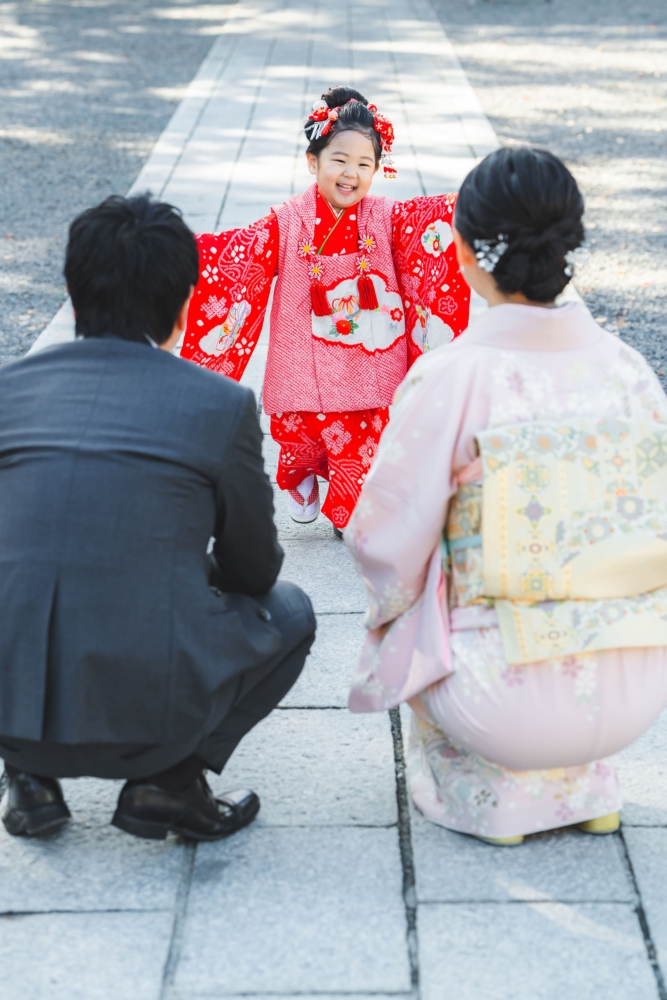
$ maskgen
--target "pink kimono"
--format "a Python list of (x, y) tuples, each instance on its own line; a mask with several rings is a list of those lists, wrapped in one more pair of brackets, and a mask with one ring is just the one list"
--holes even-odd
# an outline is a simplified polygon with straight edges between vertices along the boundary
[(345, 537), (368, 592), (367, 638), (348, 702), (354, 712), (379, 711), (409, 700), (413, 709), (408, 747), (408, 781), (415, 804), (433, 821), (454, 830), (489, 837), (510, 837), (577, 823), (619, 810), (621, 801), (615, 768), (605, 758), (627, 746), (647, 729), (667, 703), (667, 646), (623, 648), (558, 657), (512, 666), (506, 660), (494, 604), (449, 608), (440, 546), (449, 502), (460, 484), (480, 477), (474, 437), (486, 429), (538, 420), (577, 417), (637, 419), (667, 423), (667, 400), (652, 370), (637, 352), (597, 326), (583, 306), (572, 302), (554, 309), (507, 304), (488, 309), (460, 338), (417, 361), (398, 393), (392, 416)]

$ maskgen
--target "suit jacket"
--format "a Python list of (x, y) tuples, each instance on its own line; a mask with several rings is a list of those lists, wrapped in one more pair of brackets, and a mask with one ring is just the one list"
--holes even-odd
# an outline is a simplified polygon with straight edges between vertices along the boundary
[[(177, 743), (204, 729), (223, 682), (274, 654), (280, 647), (280, 634), (272, 623), (262, 620), (254, 597), (273, 587), (283, 558), (273, 521), (273, 491), (264, 470), (254, 394), (230, 380), (142, 344), (107, 337), (58, 346), (0, 368), (0, 734), (70, 743)], [(207, 547), (213, 537), (221, 597), (209, 589)]]

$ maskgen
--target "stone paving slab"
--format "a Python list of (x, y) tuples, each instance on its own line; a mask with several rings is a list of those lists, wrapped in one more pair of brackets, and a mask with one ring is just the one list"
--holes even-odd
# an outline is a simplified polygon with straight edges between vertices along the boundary
[[(90, 821), (90, 812), (83, 816), (77, 811), (75, 797), (67, 795), (74, 817), (73, 822), (47, 839), (12, 838), (3, 832), (0, 836), (0, 913), (48, 911), (173, 910), (183, 863), (183, 847), (171, 837), (166, 843), (146, 841), (131, 837), (108, 824), (113, 810), (104, 810)], [(82, 797), (94, 792), (94, 781), (81, 780)], [(108, 782), (113, 806), (121, 784)]]
[(268, 829), (255, 826), (225, 842), (201, 846), (197, 852), (182, 955), (175, 983), (176, 994), (209, 993), (221, 998), (238, 993), (277, 993), (289, 996), (311, 992), (378, 993), (409, 992), (410, 977), (405, 938), (405, 918), (401, 890), (401, 872), (397, 830), (330, 827), (326, 829)]
[(649, 923), (652, 939), (657, 951), (657, 957), (663, 972), (663, 976), (667, 975), (667, 871), (665, 863), (667, 856), (667, 830), (660, 828), (624, 828), (623, 836), (627, 846), (645, 913)]
[[(304, 992), (298, 994), (299, 1000), (399, 1000), (410, 997), (411, 993), (343, 993)], [(179, 993), (177, 1000), (219, 1000), (220, 994), (185, 994)], [(285, 1000), (285, 994), (263, 994), (252, 994), (260, 1000)], [(248, 994), (241, 994), (231, 995), (225, 994), (225, 1000), (247, 1000)]]
[(418, 919), (422, 1000), (564, 1000), (657, 1000), (657, 990), (635, 914), (629, 905), (597, 904), (570, 905), (545, 901), (522, 905), (429, 905), (420, 907)]
[(452, 902), (533, 900), (543, 894), (555, 900), (568, 902), (587, 901), (632, 902), (635, 895), (625, 867), (621, 846), (615, 837), (598, 837), (565, 830), (530, 837), (519, 848), (500, 850), (468, 837), (437, 827), (412, 809), (411, 827), (416, 874), (416, 891), (418, 902)]
[(667, 710), (643, 736), (614, 759), (620, 778), (624, 802), (622, 816), (624, 826), (667, 826)]
[(118, 913), (58, 913), (0, 918), (0, 968), (2, 972), (1, 993), (3, 1000), (136, 1000), (160, 1000), (164, 966), (170, 944), (173, 918), (170, 912)]
[[(342, 541), (331, 534), (328, 540), (311, 539), (300, 541), (290, 539), (281, 541), (286, 554), (280, 578), (297, 583), (309, 594), (316, 612), (331, 612), (336, 613), (363, 612), (367, 609), (364, 586)], [(332, 530), (328, 524), (328, 531)]]
[(366, 632), (363, 623), (365, 614), (356, 613), (352, 614), (323, 614), (318, 616), (317, 633), (316, 639), (302, 674), (297, 683), (282, 702), (284, 707), (332, 707), (343, 708), (347, 706), (350, 684)]
[(388, 717), (384, 714), (357, 717), (341, 709), (288, 709), (275, 712), (245, 738), (220, 777), (211, 777), (212, 788), (221, 790), (240, 786), (253, 788), (262, 798), (262, 808), (257, 824), (263, 826), (337, 826), (350, 825), (387, 826), (398, 821), (393, 751)]

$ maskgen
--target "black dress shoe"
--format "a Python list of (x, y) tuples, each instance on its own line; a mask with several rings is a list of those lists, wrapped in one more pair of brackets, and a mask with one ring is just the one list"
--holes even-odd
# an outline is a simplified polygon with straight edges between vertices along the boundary
[(186, 791), (176, 792), (168, 791), (141, 780), (128, 781), (121, 791), (112, 824), (129, 833), (143, 838), (163, 840), (169, 832), (197, 841), (214, 841), (231, 835), (250, 823), (258, 813), (260, 806), (259, 798), (253, 791), (235, 790), (216, 799), (202, 774)]
[(38, 777), (25, 773), (21, 773), (9, 779), (7, 795), (7, 807), (2, 817), (5, 828), (12, 835), (38, 836), (49, 833), (65, 824), (72, 817), (64, 799), (61, 787), (57, 779), (48, 777)]

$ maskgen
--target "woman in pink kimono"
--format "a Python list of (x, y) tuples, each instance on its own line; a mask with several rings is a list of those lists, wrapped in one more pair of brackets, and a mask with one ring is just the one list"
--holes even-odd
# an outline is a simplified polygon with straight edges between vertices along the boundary
[(618, 829), (621, 798), (616, 772), (608, 758), (643, 734), (667, 703), (667, 399), (643, 356), (598, 326), (581, 303), (554, 304), (573, 274), (573, 253), (583, 241), (583, 200), (572, 175), (558, 159), (543, 150), (502, 150), (490, 155), (465, 178), (456, 207), (454, 236), (462, 273), (491, 306), (459, 339), (419, 359), (396, 394), (392, 416), (345, 537), (368, 591), (367, 639), (349, 697), (352, 712), (380, 711), (407, 701), (412, 708), (408, 752), (408, 784), (417, 807), (435, 823), (498, 844), (519, 844), (526, 834), (574, 824), (593, 834)]

